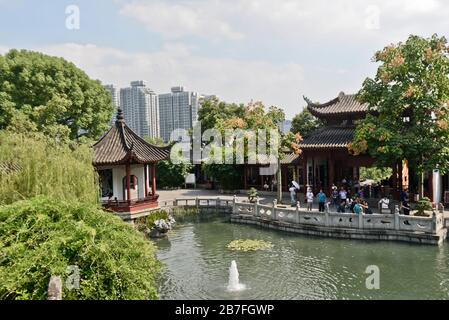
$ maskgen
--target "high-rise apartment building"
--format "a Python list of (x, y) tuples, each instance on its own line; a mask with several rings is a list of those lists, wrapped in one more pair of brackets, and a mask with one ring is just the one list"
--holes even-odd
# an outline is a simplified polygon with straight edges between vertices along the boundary
[(120, 89), (120, 102), (125, 118), (127, 125), (140, 136), (143, 137), (147, 136), (151, 138), (155, 138), (160, 136), (159, 117), (158, 98), (156, 93), (150, 89), (146, 87), (146, 83), (143, 81), (131, 81), (131, 87)]
[(111, 119), (111, 125), (115, 122), (117, 113), (117, 110), (120, 105), (120, 99), (119, 90), (114, 85), (110, 84), (109, 85), (105, 85), (104, 87), (111, 95), (112, 100), (115, 107), (115, 109), (113, 115)]
[(160, 131), (162, 139), (166, 142), (170, 141), (170, 134), (176, 129), (183, 129), (190, 130), (195, 124), (197, 122), (200, 96), (195, 92), (184, 91), (183, 86), (171, 87), (171, 93), (163, 94), (159, 94)]

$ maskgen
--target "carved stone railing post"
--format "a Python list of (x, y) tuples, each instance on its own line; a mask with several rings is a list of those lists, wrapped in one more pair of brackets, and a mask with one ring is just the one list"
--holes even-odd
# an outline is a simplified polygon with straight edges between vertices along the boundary
[(276, 220), (277, 216), (276, 218), (276, 213), (277, 199), (274, 199), (273, 201), (272, 212), (273, 210), (272, 215), (272, 219), (275, 220)]
[(325, 226), (328, 227), (330, 223), (329, 214), (329, 203), (327, 203), (325, 209)]
[(47, 300), (62, 300), (62, 281), (60, 276), (51, 276), (48, 287), (48, 293)]
[(438, 230), (437, 221), (437, 215), (433, 210), (432, 215), (431, 220), (432, 218), (431, 225), (431, 233), (435, 234)]
[(218, 196), (216, 199), (216, 212), (220, 211), (219, 210), (220, 203), (220, 199)]
[(232, 213), (235, 214), (237, 213), (236, 206), (236, 195), (234, 195), (233, 198)]
[(296, 212), (295, 222), (298, 224), (300, 223), (300, 215), (299, 211), (300, 207), (300, 203), (301, 202), (297, 201), (295, 212)]
[(363, 214), (361, 211), (358, 215), (358, 227), (359, 229), (363, 229)]
[(395, 230), (400, 230), (400, 221), (399, 210), (399, 206), (397, 205), (395, 205), (394, 212), (394, 226)]
[(254, 216), (259, 216), (258, 210), (259, 198), (257, 195), (255, 200), (254, 207)]

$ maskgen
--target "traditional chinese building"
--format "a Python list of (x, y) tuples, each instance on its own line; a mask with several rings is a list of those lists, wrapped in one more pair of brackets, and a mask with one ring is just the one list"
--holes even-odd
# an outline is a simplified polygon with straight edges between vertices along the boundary
[(342, 92), (336, 98), (322, 104), (314, 103), (304, 96), (304, 98), (307, 104), (307, 108), (312, 114), (323, 122), (324, 126), (306, 136), (299, 146), (302, 151), (302, 183), (311, 187), (316, 191), (320, 188), (329, 191), (333, 183), (339, 185), (344, 181), (358, 181), (360, 167), (369, 167), (373, 165), (373, 159), (367, 155), (362, 155), (354, 156), (349, 153), (348, 148), (353, 139), (356, 126), (355, 121), (365, 118), (368, 111), (368, 104), (363, 104), (357, 101), (354, 94), (348, 95)]
[(104, 206), (114, 212), (135, 214), (158, 206), (156, 188), (156, 162), (168, 159), (170, 152), (170, 146), (164, 147), (155, 146), (148, 143), (134, 132), (125, 124), (123, 112), (119, 109), (117, 115), (117, 119), (115, 123), (103, 137), (93, 146), (94, 156), (93, 164), (97, 170), (100, 177), (101, 195)]

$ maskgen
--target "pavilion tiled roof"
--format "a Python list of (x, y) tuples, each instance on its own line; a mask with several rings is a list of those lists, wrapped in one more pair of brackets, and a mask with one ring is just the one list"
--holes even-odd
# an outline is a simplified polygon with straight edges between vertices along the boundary
[(300, 156), (294, 153), (288, 153), (290, 154), (285, 154), (283, 159), (281, 159), (281, 164), (297, 164), (299, 162), (300, 158)]
[(306, 136), (302, 142), (298, 144), (300, 149), (324, 149), (322, 148), (331, 149), (337, 149), (344, 148), (346, 149), (353, 139), (355, 128), (354, 126), (327, 126), (319, 129), (313, 132)]
[(117, 120), (114, 125), (109, 130), (93, 147), (94, 155), (93, 164), (97, 166), (102, 165), (133, 163), (148, 164), (168, 159), (170, 152), (171, 146), (160, 147), (150, 144), (140, 137), (125, 124), (124, 117), (122, 112), (119, 108), (117, 116)]
[(346, 94), (341, 91), (337, 98), (334, 99), (322, 104), (314, 103), (306, 97), (303, 98), (307, 103), (307, 107), (311, 114), (319, 118), (327, 117), (332, 116), (340, 116), (349, 114), (363, 116), (367, 113), (368, 109), (368, 103), (360, 103), (356, 98), (356, 94)]

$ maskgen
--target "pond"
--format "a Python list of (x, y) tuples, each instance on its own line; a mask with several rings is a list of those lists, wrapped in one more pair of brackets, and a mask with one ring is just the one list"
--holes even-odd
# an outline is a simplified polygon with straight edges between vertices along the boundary
[[(255, 226), (231, 224), (228, 215), (202, 214), (198, 217), (180, 222), (168, 238), (155, 241), (158, 251), (158, 257), (166, 266), (164, 278), (160, 285), (161, 299), (332, 299), (449, 299), (449, 245), (432, 246), (380, 241), (357, 241), (305, 236), (260, 228)], [(225, 247), (234, 239), (258, 239), (271, 242), (273, 247), (267, 250), (251, 252), (231, 251)], [(235, 259), (244, 290), (233, 292), (227, 290), (230, 265)], [(372, 273), (366, 273), (368, 266), (377, 266), (379, 270), (379, 289), (367, 289), (366, 280)]]

